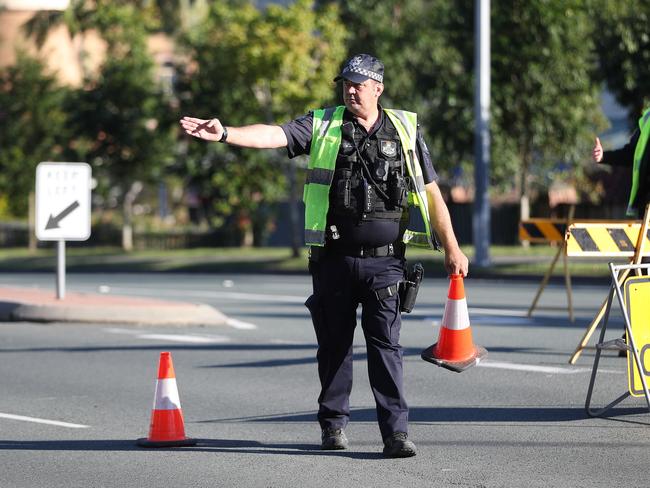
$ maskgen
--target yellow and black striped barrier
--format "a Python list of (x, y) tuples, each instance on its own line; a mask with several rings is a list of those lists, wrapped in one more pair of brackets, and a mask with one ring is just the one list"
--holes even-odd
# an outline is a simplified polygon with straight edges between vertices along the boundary
[[(642, 221), (624, 221), (575, 222), (567, 229), (566, 254), (570, 257), (633, 257), (637, 249), (637, 245)], [(642, 256), (650, 255), (650, 238), (647, 234), (642, 247)]]
[[(565, 243), (566, 257), (628, 257), (630, 265), (639, 265), (643, 257), (650, 255), (650, 238), (647, 233), (650, 228), (650, 204), (646, 204), (643, 220), (574, 222), (567, 228), (567, 238)], [(622, 269), (615, 274), (617, 285), (611, 284), (608, 296), (602, 304), (598, 312), (588, 327), (568, 363), (574, 364), (586, 346), (592, 334), (604, 317), (615, 288), (624, 282), (632, 267), (628, 265), (627, 269)], [(610, 271), (614, 265), (610, 262)], [(650, 408), (650, 396), (648, 399)]]
[(567, 219), (536, 218), (521, 221), (519, 227), (519, 237), (521, 241), (528, 241), (534, 243), (540, 243), (563, 242), (565, 239), (565, 234), (567, 226)]

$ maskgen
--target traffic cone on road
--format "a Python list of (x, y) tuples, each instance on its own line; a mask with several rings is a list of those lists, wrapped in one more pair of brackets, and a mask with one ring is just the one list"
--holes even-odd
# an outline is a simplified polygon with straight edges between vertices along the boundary
[(152, 413), (149, 434), (148, 438), (137, 439), (137, 445), (144, 447), (172, 447), (191, 446), (196, 444), (196, 440), (190, 439), (185, 436), (184, 423), (173, 364), (170, 352), (161, 352)]
[(421, 355), (422, 359), (455, 372), (461, 372), (477, 364), (487, 356), (487, 351), (482, 347), (474, 345), (471, 331), (462, 275), (453, 273), (450, 277), (450, 283), (446, 305), (440, 330), (438, 342), (422, 351)]

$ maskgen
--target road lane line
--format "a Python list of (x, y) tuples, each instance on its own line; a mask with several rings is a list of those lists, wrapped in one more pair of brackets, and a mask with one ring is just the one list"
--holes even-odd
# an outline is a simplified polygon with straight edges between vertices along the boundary
[[(535, 372), (549, 374), (576, 374), (580, 373), (591, 372), (592, 368), (567, 368), (516, 363), (502, 362), (488, 360), (479, 363), (477, 366), (482, 367), (498, 369), (503, 369), (521, 371)], [(618, 371), (606, 370), (608, 371), (598, 370), (600, 371), (610, 373), (618, 373)]]
[(489, 315), (505, 316), (516, 317), (527, 317), (527, 312), (522, 310), (509, 309), (491, 308), (486, 308), (468, 307), (468, 314)]
[(218, 298), (249, 301), (270, 300), (275, 302), (294, 303), (304, 304), (308, 294), (301, 296), (252, 293), (234, 292), (206, 291), (197, 291), (175, 290), (158, 289), (149, 291), (143, 289), (124, 287), (110, 287), (111, 292), (117, 293), (122, 292), (127, 292), (142, 296), (154, 296), (152, 297), (169, 296), (197, 297), (206, 298)]
[(172, 334), (140, 334), (135, 337), (142, 339), (151, 340), (161, 340), (173, 342), (190, 343), (201, 343), (205, 344), (210, 343), (225, 343), (230, 342), (230, 338), (223, 336), (204, 336)]
[(232, 341), (229, 337), (217, 335), (201, 335), (149, 333), (143, 333), (140, 331), (116, 328), (106, 328), (103, 330), (110, 333), (131, 335), (139, 339), (150, 340), (160, 340), (185, 343), (226, 343)]
[(89, 428), (90, 426), (86, 425), (76, 424), (59, 421), (37, 418), (17, 415), (2, 413), (0, 413), (0, 418), (4, 418), (12, 420), (23, 421), (35, 423), (45, 424), (63, 427), (72, 428)]

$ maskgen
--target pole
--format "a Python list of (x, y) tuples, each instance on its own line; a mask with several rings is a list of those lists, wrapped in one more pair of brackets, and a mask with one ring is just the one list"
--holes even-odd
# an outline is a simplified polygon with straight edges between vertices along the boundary
[(490, 211), (488, 189), (489, 176), (490, 144), (489, 124), (490, 114), (490, 0), (475, 0), (475, 37), (476, 41), (475, 56), (475, 70), (476, 76), (475, 99), (475, 193), (473, 224), (473, 238), (475, 250), (474, 262), (478, 266), (484, 267), (490, 264), (489, 250), (490, 238)]
[(65, 298), (65, 240), (62, 239), (57, 241), (57, 299), (62, 300)]

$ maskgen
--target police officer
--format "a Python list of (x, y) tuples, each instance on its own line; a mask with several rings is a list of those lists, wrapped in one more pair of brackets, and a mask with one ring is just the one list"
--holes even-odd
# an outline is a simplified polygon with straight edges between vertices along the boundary
[(630, 217), (642, 218), (646, 206), (650, 201), (650, 148), (648, 143), (650, 138), (650, 108), (645, 110), (638, 122), (638, 126), (632, 134), (628, 143), (619, 149), (604, 152), (599, 138), (597, 138), (592, 152), (592, 157), (595, 162), (615, 166), (623, 166), (632, 167), (632, 182), (626, 214)]
[[(309, 267), (313, 282), (313, 294), (307, 300), (318, 342), (318, 371), (321, 384), (318, 418), (322, 430), (321, 449), (345, 449), (348, 444), (344, 431), (350, 416), (349, 397), (352, 386), (352, 347), (358, 304), (362, 305), (361, 323), (366, 342), (369, 378), (376, 405), (378, 423), (387, 457), (407, 457), (416, 455), (415, 445), (408, 437), (408, 409), (403, 390), (402, 350), (399, 341), (401, 318), (398, 285), (405, 275), (404, 243), (438, 248), (437, 235), (445, 252), (445, 268), (450, 273), (467, 275), (468, 260), (459, 247), (453, 231), (449, 214), (436, 182), (437, 176), (414, 113), (383, 108), (378, 102), (383, 90), (384, 65), (372, 55), (360, 54), (351, 58), (334, 81), (342, 81), (343, 106), (315, 110), (281, 126), (259, 124), (242, 127), (226, 127), (218, 119), (204, 120), (185, 116), (180, 123), (187, 133), (202, 139), (253, 148), (271, 148), (286, 147), (290, 158), (303, 154), (311, 155), (305, 189), (305, 241), (310, 247)], [(425, 231), (409, 229), (409, 202), (420, 208), (415, 213)]]

